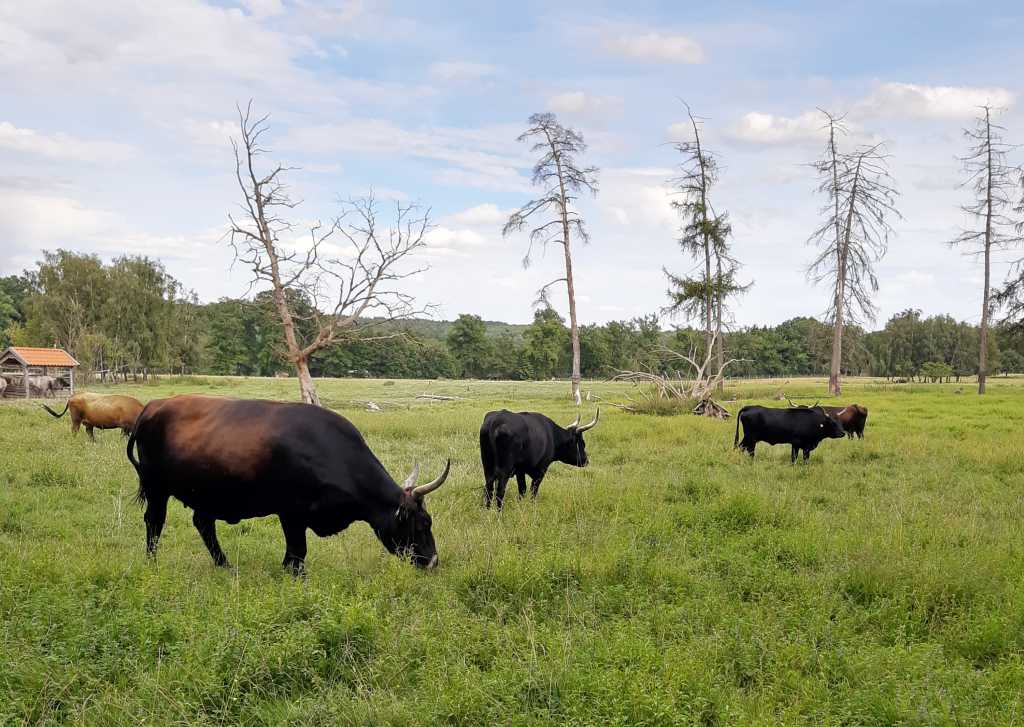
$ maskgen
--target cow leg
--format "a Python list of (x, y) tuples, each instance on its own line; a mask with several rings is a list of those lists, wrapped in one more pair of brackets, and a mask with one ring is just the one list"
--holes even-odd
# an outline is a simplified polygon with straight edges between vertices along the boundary
[(502, 510), (508, 481), (512, 475), (501, 473), (498, 477), (496, 487), (496, 506), (499, 511)]
[(305, 570), (304, 562), (307, 554), (306, 524), (289, 517), (281, 516), (280, 520), (286, 543), (286, 550), (282, 566), (291, 570), (292, 574), (297, 576), (304, 574)]
[(164, 496), (147, 499), (147, 506), (144, 516), (147, 531), (146, 540), (147, 555), (154, 557), (166, 517), (168, 497)]
[(538, 495), (540, 485), (546, 474), (546, 470), (538, 472), (532, 479), (531, 484), (531, 498), (536, 499)]
[(521, 472), (517, 472), (516, 475), (519, 498), (522, 499), (526, 496), (526, 477), (525, 473)]
[(85, 425), (87, 434), (92, 442), (97, 442), (94, 434), (94, 427), (88, 424)]
[(219, 544), (216, 533), (216, 527), (214, 519), (200, 514), (199, 512), (195, 512), (193, 516), (193, 522), (216, 565), (220, 567), (229, 567), (229, 563)]
[(791, 445), (791, 464), (796, 462), (797, 457), (798, 453), (798, 449), (799, 449), (797, 445)]
[(754, 457), (756, 445), (756, 441), (752, 442), (749, 442), (745, 439), (740, 442), (740, 448), (744, 451), (752, 458)]
[(484, 496), (483, 503), (485, 508), (490, 508), (494, 492), (495, 477), (488, 477), (484, 484)]
[(803, 452), (803, 459), (806, 463), (809, 459), (811, 450), (809, 449), (804, 449)]

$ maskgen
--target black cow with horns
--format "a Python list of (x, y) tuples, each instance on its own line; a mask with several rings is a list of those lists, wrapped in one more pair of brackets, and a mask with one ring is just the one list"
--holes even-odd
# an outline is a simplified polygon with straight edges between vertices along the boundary
[[(757, 442), (765, 442), (769, 444), (791, 444), (791, 463), (796, 461), (798, 451), (802, 450), (804, 461), (808, 460), (811, 452), (826, 438), (843, 438), (845, 434), (842, 424), (816, 403), (813, 407), (798, 407), (782, 409), (759, 406), (744, 406), (736, 417), (736, 431), (734, 439), (734, 448), (738, 446), (753, 458)], [(738, 437), (741, 424), (744, 432), (742, 441)]]
[(449, 474), (450, 460), (437, 480), (416, 487), (418, 465), (401, 486), (394, 481), (349, 420), (326, 409), (305, 404), (187, 395), (149, 402), (138, 417), (126, 451), (139, 476), (138, 500), (146, 504), (145, 516), (147, 553), (155, 554), (171, 496), (193, 510), (193, 522), (217, 566), (229, 565), (216, 537), (215, 522), (220, 519), (233, 524), (248, 518), (278, 515), (286, 543), (283, 566), (298, 574), (304, 570), (307, 528), (322, 538), (339, 532), (355, 521), (366, 521), (387, 550), (427, 569), (439, 564), (430, 518), (424, 503), (425, 496), (442, 485)]
[(581, 426), (579, 416), (567, 427), (563, 428), (545, 415), (533, 412), (492, 411), (486, 414), (480, 432), (481, 458), (485, 477), (484, 494), (484, 506), (489, 508), (494, 496), (498, 510), (502, 508), (508, 481), (512, 475), (516, 476), (520, 499), (526, 495), (526, 475), (531, 478), (531, 495), (535, 498), (547, 470), (553, 461), (557, 461), (578, 467), (586, 467), (588, 462), (583, 434), (597, 424), (599, 417), (599, 408), (592, 422)]

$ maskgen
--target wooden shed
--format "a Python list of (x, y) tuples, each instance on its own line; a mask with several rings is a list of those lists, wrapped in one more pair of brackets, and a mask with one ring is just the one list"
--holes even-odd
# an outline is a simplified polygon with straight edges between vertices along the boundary
[(4, 388), (2, 396), (6, 398), (21, 398), (67, 396), (74, 394), (74, 371), (80, 364), (64, 349), (53, 348), (9, 347), (0, 354), (0, 376), (4, 381), (0, 386)]

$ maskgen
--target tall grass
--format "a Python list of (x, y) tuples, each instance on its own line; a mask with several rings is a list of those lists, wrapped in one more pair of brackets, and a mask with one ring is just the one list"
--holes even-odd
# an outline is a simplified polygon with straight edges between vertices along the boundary
[[(103, 432), (95, 446), (31, 404), (0, 404), (0, 724), (482, 725), (863, 724), (1019, 724), (1024, 708), (1024, 471), (1021, 381), (993, 380), (985, 398), (946, 384), (887, 390), (872, 382), (856, 382), (845, 398), (870, 408), (865, 441), (825, 441), (807, 464), (790, 465), (788, 448), (761, 448), (753, 461), (732, 449), (733, 424), (691, 416), (635, 416), (605, 406), (599, 426), (588, 434), (589, 469), (553, 465), (536, 503), (510, 498), (502, 515), (480, 508), (482, 482), (475, 435), (484, 411), (499, 408), (543, 410), (564, 423), (574, 418), (565, 383), (322, 381), (322, 397), (354, 421), (392, 474), (402, 478), (416, 459), (432, 474), (451, 455), (453, 476), (429, 501), (442, 566), (422, 573), (388, 555), (363, 523), (329, 540), (310, 535), (309, 577), (297, 581), (280, 570), (284, 542), (274, 518), (218, 526), (233, 571), (215, 569), (184, 508), (171, 504), (158, 559), (144, 558), (142, 514), (131, 500), (136, 484), (119, 433)], [(238, 396), (296, 399), (294, 380), (207, 379), (110, 388), (146, 399), (192, 389)], [(770, 403), (775, 387), (754, 381), (731, 389), (743, 403)], [(815, 396), (823, 382), (793, 379), (785, 394)], [(623, 401), (626, 387), (596, 383), (588, 387), (604, 399)], [(461, 401), (417, 401), (420, 392), (460, 396)]]

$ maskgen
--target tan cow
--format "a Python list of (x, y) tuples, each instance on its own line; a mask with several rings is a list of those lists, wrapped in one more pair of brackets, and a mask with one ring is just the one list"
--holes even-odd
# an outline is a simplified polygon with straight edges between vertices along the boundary
[(84, 425), (90, 438), (95, 442), (94, 428), (105, 429), (113, 429), (120, 428), (125, 435), (130, 434), (143, 405), (135, 398), (123, 395), (106, 395), (89, 392), (83, 392), (70, 397), (63, 411), (59, 414), (44, 404), (43, 408), (54, 417), (60, 418), (70, 410), (73, 435), (78, 433), (80, 426)]

